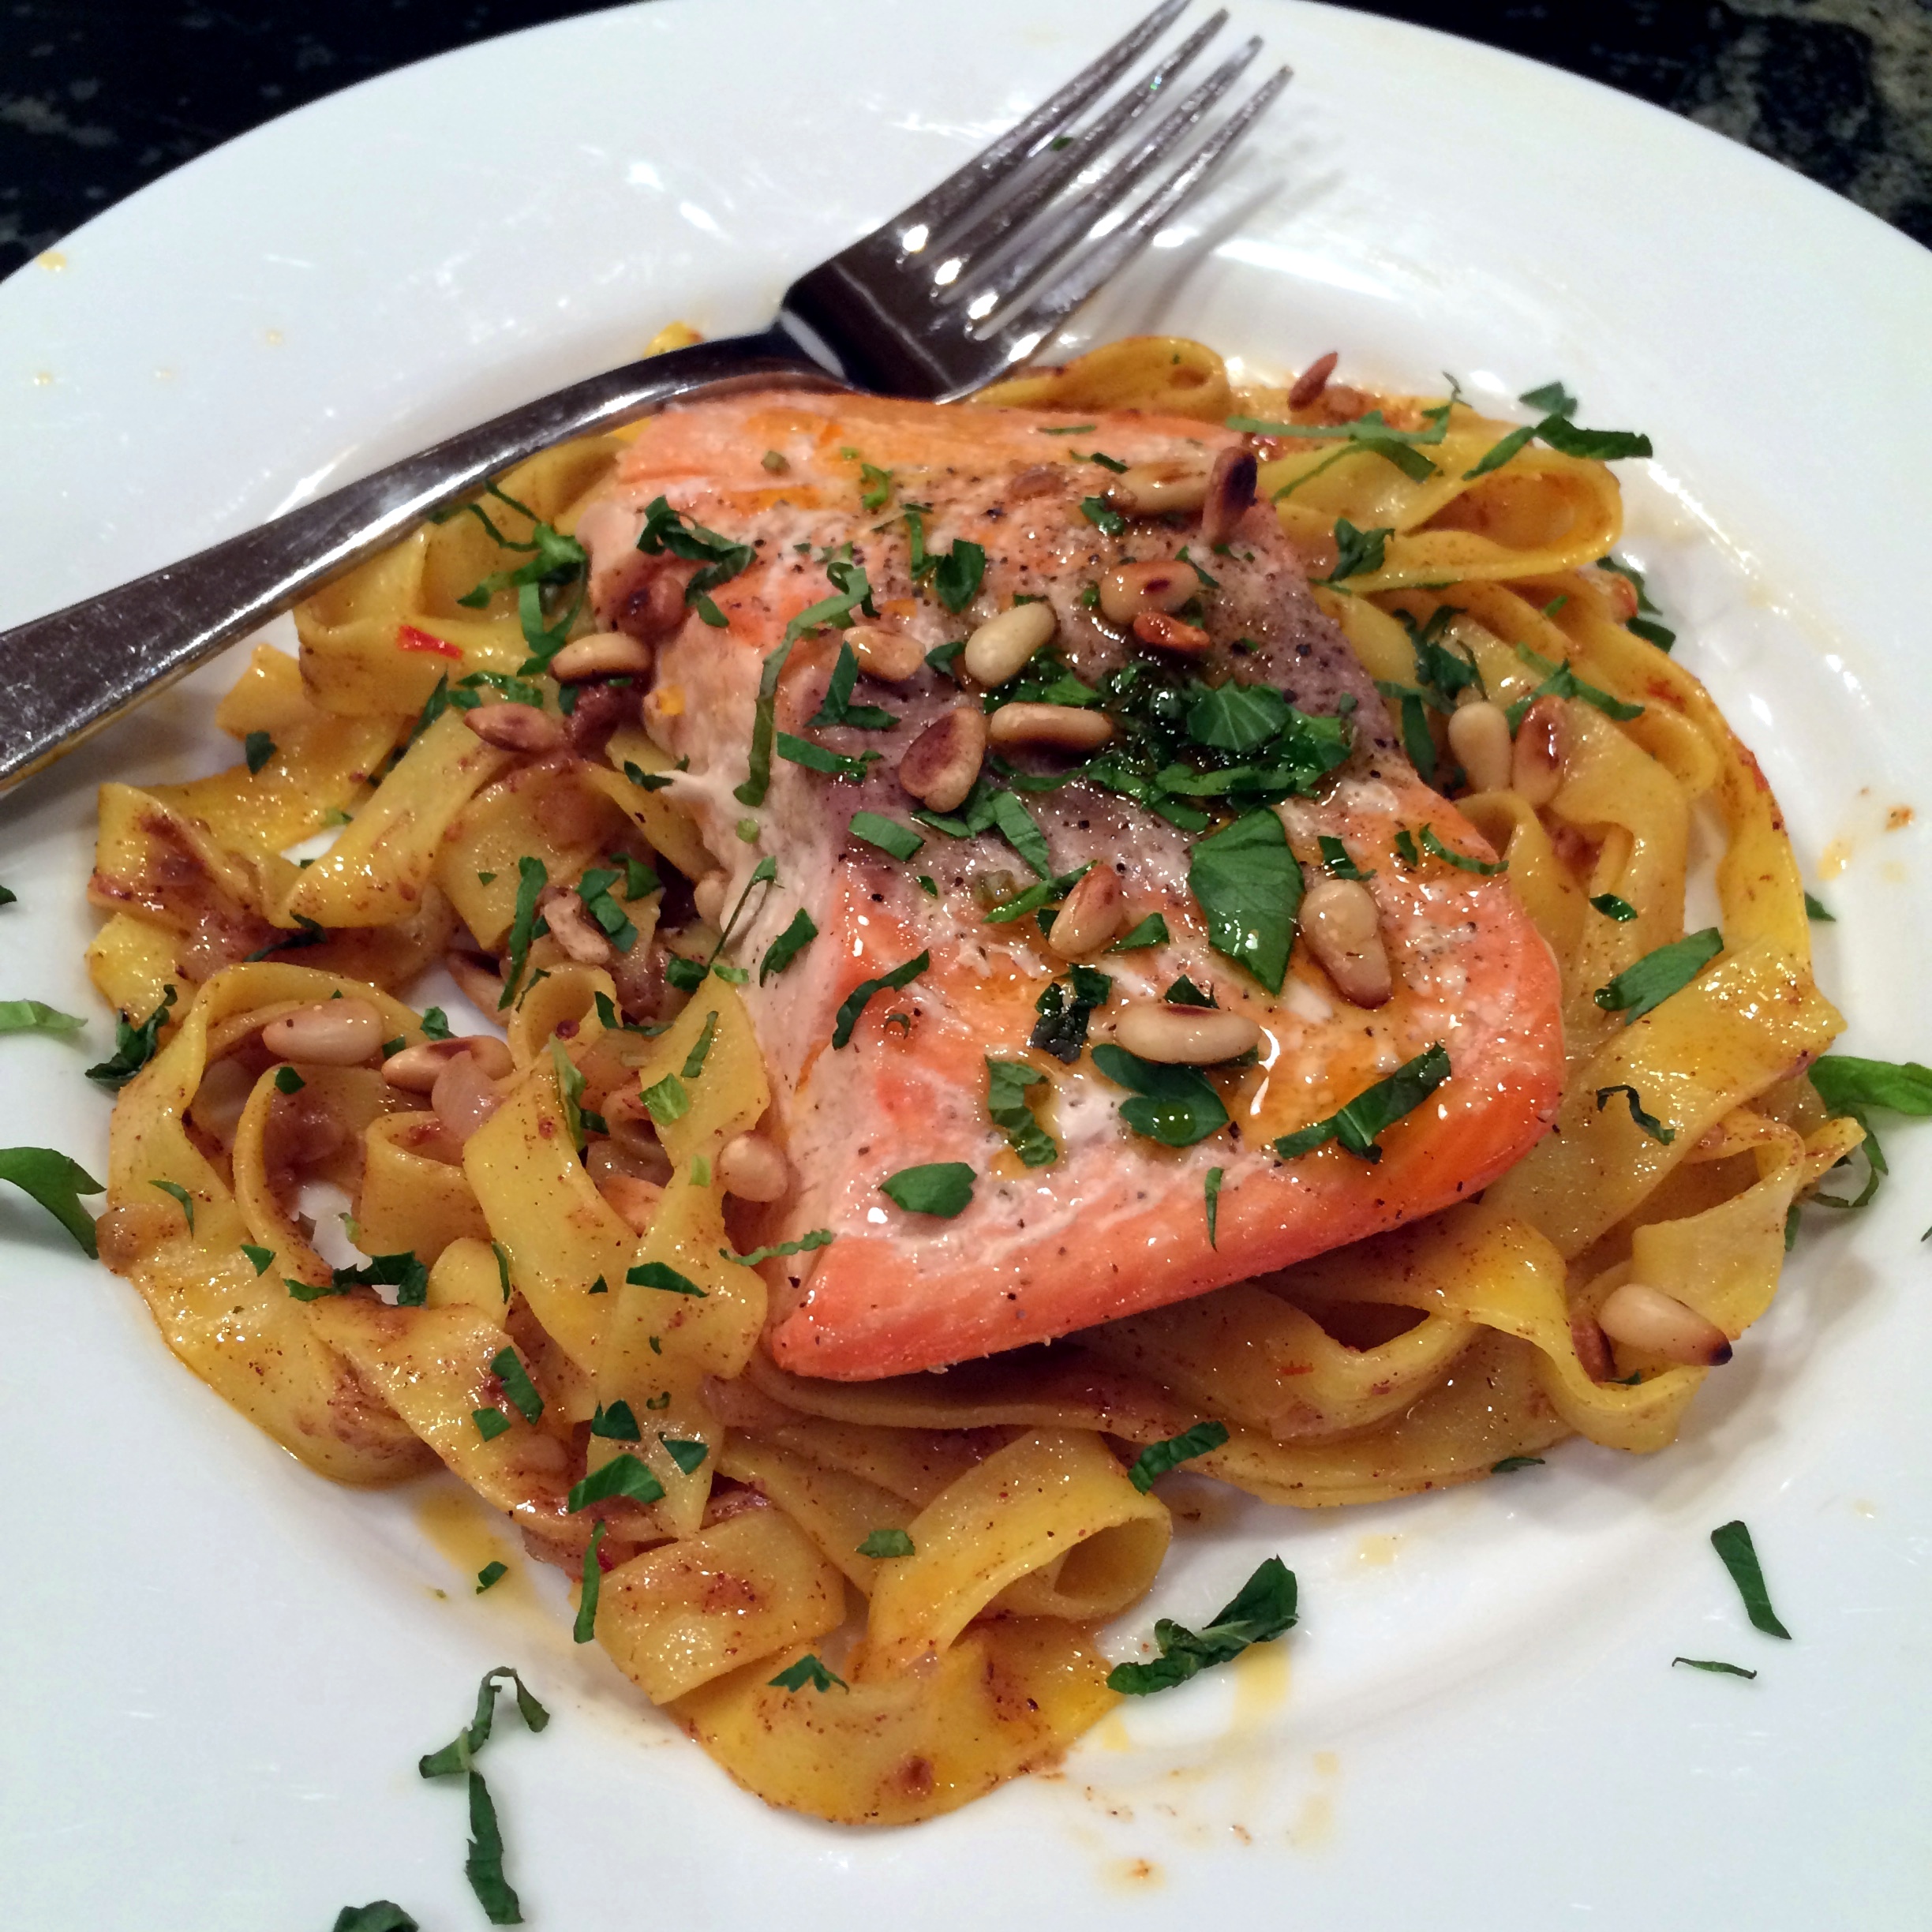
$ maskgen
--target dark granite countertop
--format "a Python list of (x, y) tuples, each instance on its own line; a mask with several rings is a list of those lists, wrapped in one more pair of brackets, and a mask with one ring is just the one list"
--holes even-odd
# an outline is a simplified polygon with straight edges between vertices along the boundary
[[(113, 202), (186, 159), (260, 122), (389, 68), (486, 36), (591, 9), (566, 0), (340, 0), (327, 8), (235, 0), (218, 7), (191, 0), (13, 0), (0, 13), (0, 273), (9, 272)], [(1855, 201), (1932, 246), (1932, 0), (1550, 0), (1541, 5), (1495, 0), (1372, 0), (1363, 10), (1440, 28), (1530, 56), (1619, 88), (1740, 140)]]

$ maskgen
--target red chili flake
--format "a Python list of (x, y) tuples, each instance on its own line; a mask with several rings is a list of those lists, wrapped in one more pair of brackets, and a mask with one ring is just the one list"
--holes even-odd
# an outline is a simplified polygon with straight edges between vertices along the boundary
[(400, 650), (435, 654), (460, 661), (463, 654), (461, 648), (455, 644), (406, 623), (398, 626), (396, 644)]

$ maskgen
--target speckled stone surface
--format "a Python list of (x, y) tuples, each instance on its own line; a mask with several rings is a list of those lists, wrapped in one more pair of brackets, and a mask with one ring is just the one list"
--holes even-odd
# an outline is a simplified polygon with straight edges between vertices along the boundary
[[(329, 5), (168, 4), (167, 0), (0, 0), (0, 272), (9, 271), (119, 198), (188, 159), (262, 121), (385, 69), (481, 38), (590, 9), (552, 0), (338, 0)], [(1738, 139), (1819, 181), (1932, 246), (1932, 0), (1551, 0), (1549, 4), (1472, 4), (1470, 0), (1372, 1), (1364, 10), (1437, 27), (1529, 55), (1627, 90)]]

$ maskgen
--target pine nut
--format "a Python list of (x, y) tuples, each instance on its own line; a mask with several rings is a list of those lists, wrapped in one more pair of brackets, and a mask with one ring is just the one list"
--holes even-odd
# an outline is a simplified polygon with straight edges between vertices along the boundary
[(263, 1049), (279, 1060), (345, 1066), (358, 1065), (373, 1058), (380, 1047), (383, 1022), (376, 1009), (366, 1001), (346, 998), (318, 1002), (283, 1016), (261, 1028)]
[(601, 1177), (597, 1183), (599, 1193), (618, 1215), (638, 1234), (648, 1233), (655, 1219), (664, 1190), (661, 1186), (627, 1174), (608, 1173)]
[(1308, 408), (1320, 399), (1339, 361), (1339, 352), (1331, 350), (1316, 359), (1299, 376), (1289, 391), (1286, 399), (1290, 410)]
[(718, 1180), (727, 1193), (744, 1200), (766, 1204), (780, 1200), (791, 1187), (791, 1174), (785, 1156), (777, 1145), (764, 1134), (754, 1131), (739, 1134), (727, 1142), (719, 1153), (715, 1171)]
[(706, 873), (693, 887), (693, 900), (698, 915), (706, 924), (716, 928), (722, 926), (725, 896), (729, 886), (729, 874), (722, 870)]
[(988, 717), (988, 737), (994, 744), (1039, 746), (1071, 751), (1091, 751), (1112, 738), (1115, 727), (1104, 712), (1065, 705), (1017, 702), (1003, 706)]
[(643, 642), (653, 642), (672, 635), (683, 626), (687, 614), (684, 601), (685, 586), (695, 570), (691, 565), (661, 564), (646, 567), (643, 575), (616, 597), (610, 618), (613, 627)]
[(1639, 613), (1639, 600), (1634, 583), (1619, 572), (1592, 565), (1586, 578), (1610, 605), (1612, 621), (1621, 624), (1626, 623)]
[(979, 626), (968, 640), (960, 661), (968, 676), (989, 689), (1006, 683), (1053, 637), (1058, 623), (1051, 604), (1043, 601), (1016, 605)]
[(1131, 626), (1137, 617), (1148, 612), (1171, 613), (1197, 594), (1201, 586), (1198, 575), (1189, 565), (1173, 560), (1149, 560), (1118, 565), (1102, 576), (1098, 588), (1099, 608), (1106, 617), (1121, 626)]
[(1447, 721), (1449, 749), (1463, 769), (1471, 789), (1478, 792), (1507, 789), (1512, 771), (1514, 752), (1505, 713), (1500, 707), (1484, 700), (1458, 706)]
[(233, 1142), (242, 1112), (256, 1082), (238, 1060), (226, 1057), (208, 1065), (189, 1110), (189, 1118), (196, 1127), (227, 1148)]
[(1373, 1008), (1386, 1002), (1392, 994), (1392, 977), (1375, 902), (1367, 887), (1357, 882), (1324, 878), (1309, 889), (1299, 909), (1301, 927), (1309, 951), (1343, 997), (1357, 1007)]
[(851, 645), (862, 670), (871, 677), (890, 683), (904, 683), (915, 676), (925, 667), (925, 654), (915, 639), (902, 633), (879, 627), (856, 625), (845, 633), (845, 642)]
[(1118, 875), (1110, 864), (1097, 863), (1076, 883), (1054, 919), (1046, 940), (1050, 950), (1063, 959), (1077, 959), (1097, 951), (1116, 937), (1121, 923), (1121, 891)]
[(1151, 516), (1170, 512), (1190, 513), (1200, 508), (1208, 494), (1208, 472), (1197, 462), (1168, 459), (1130, 466), (1114, 478), (1106, 492), (1110, 504), (1125, 515)]
[(486, 1122), (503, 1103), (504, 1097), (474, 1055), (466, 1052), (449, 1058), (436, 1077), (430, 1093), (431, 1106), (442, 1122), (459, 1143), (464, 1142)]
[(1552, 698), (1539, 699), (1524, 717), (1513, 747), (1511, 787), (1532, 809), (1539, 810), (1551, 803), (1562, 783), (1562, 716), (1559, 702)]
[(1256, 498), (1258, 466), (1252, 451), (1239, 447), (1223, 449), (1216, 457), (1209, 476), (1202, 513), (1201, 538), (1210, 549), (1226, 542)]
[(1177, 1006), (1152, 1000), (1129, 1005), (1121, 1013), (1114, 1030), (1117, 1043), (1140, 1058), (1159, 1064), (1209, 1065), (1237, 1057), (1260, 1044), (1261, 1032), (1255, 1022), (1241, 1013), (1211, 1009)]
[(1183, 656), (1200, 657), (1211, 650), (1211, 638), (1205, 629), (1156, 611), (1144, 613), (1133, 620), (1133, 633), (1141, 642)]
[(950, 812), (964, 802), (972, 789), (983, 763), (987, 736), (987, 720), (977, 702), (957, 705), (941, 715), (922, 732), (902, 757), (897, 772), (901, 788), (936, 811)]
[(1598, 1311), (1597, 1320), (1604, 1333), (1617, 1342), (1642, 1353), (1687, 1365), (1709, 1367), (1729, 1361), (1734, 1351), (1724, 1331), (1678, 1299), (1641, 1282), (1627, 1282), (1612, 1291)]
[(453, 951), (445, 953), (444, 964), (466, 998), (486, 1014), (497, 1011), (504, 989), (501, 976), (485, 961), (469, 953)]
[(406, 1091), (429, 1093), (446, 1065), (460, 1054), (472, 1054), (487, 1076), (494, 1080), (508, 1076), (514, 1063), (507, 1044), (492, 1036), (481, 1035), (421, 1043), (403, 1049), (384, 1061), (382, 1070), (386, 1083)]
[(673, 1171), (669, 1157), (658, 1140), (654, 1124), (638, 1093), (620, 1091), (609, 1094), (601, 1110), (609, 1130), (608, 1144), (620, 1151), (625, 1170), (662, 1185), (668, 1183)]
[(565, 740), (562, 721), (530, 706), (512, 703), (481, 704), (462, 713), (466, 726), (481, 739), (494, 746), (527, 754), (542, 755), (560, 748)]
[(616, 955), (613, 944), (591, 919), (580, 896), (574, 889), (553, 888), (544, 894), (538, 902), (551, 935), (572, 961), (591, 966), (607, 966)]
[(651, 646), (619, 631), (597, 632), (571, 642), (555, 654), (549, 665), (550, 674), (561, 684), (610, 676), (642, 676), (650, 672), (654, 657)]

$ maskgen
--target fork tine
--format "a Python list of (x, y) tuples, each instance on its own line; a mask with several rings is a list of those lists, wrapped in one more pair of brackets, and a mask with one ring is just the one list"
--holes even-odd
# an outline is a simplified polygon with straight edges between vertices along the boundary
[(1033, 170), (1017, 190), (960, 234), (947, 239), (946, 251), (954, 276), (965, 271), (977, 256), (1015, 232), (1089, 165), (1094, 158), (1163, 99), (1166, 90), (1227, 22), (1227, 10), (1222, 7), (1069, 141), (1065, 148)]
[(1065, 319), (1151, 240), (1162, 223), (1191, 199), (1292, 78), (1292, 69), (1285, 66), (1271, 77), (1133, 212), (1048, 286), (987, 339), (999, 346), (1009, 368), (1030, 356)]
[(1028, 115), (938, 186), (879, 226), (866, 241), (887, 241), (897, 249), (916, 251), (951, 222), (974, 208), (1026, 161), (1041, 142), (1052, 136), (1116, 78), (1185, 9), (1190, 0), (1162, 0), (1162, 4)]
[(1128, 193), (1204, 116), (1262, 48), (1258, 37), (1239, 48), (1144, 135), (1129, 152), (1115, 160), (1088, 189), (1049, 218), (1037, 230), (1015, 237), (1015, 250), (968, 291), (967, 315), (983, 321), (1003, 301), (1065, 257), (1082, 242), (1112, 231), (1105, 218), (1120, 208)]

